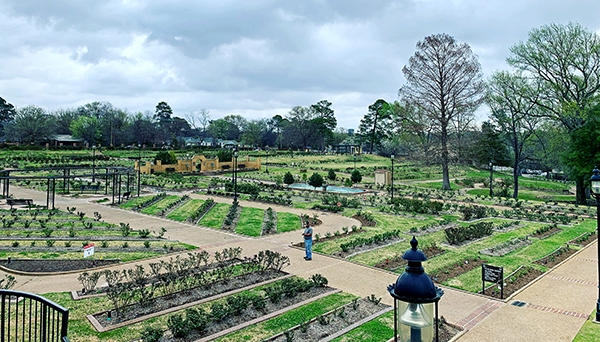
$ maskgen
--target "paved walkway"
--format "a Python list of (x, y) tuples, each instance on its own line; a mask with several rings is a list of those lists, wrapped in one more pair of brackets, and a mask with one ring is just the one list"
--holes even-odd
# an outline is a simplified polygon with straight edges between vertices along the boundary
[[(440, 314), (450, 322), (460, 326), (466, 330), (458, 341), (571, 341), (595, 306), (597, 294), (597, 243), (593, 243), (508, 301), (500, 301), (450, 288), (444, 287), (445, 294), (440, 301)], [(73, 207), (90, 215), (96, 211), (102, 214), (103, 220), (114, 223), (127, 222), (135, 229), (148, 229), (158, 231), (162, 226), (167, 229), (166, 237), (195, 245), (212, 252), (227, 247), (242, 246), (244, 255), (251, 255), (261, 250), (269, 249), (278, 251), (290, 257), (291, 265), (285, 271), (306, 277), (319, 272), (327, 278), (331, 286), (360, 296), (377, 295), (389, 304), (394, 304), (386, 290), (387, 285), (395, 282), (398, 276), (385, 271), (359, 265), (332, 257), (316, 255), (312, 262), (303, 261), (304, 252), (289, 245), (302, 240), (300, 231), (296, 231), (257, 238), (248, 238), (225, 232), (127, 211), (95, 203), (88, 199), (56, 196), (55, 206), (60, 208)], [(77, 280), (78, 274), (53, 276), (18, 276), (16, 289), (38, 293), (63, 291), (81, 288)], [(358, 221), (338, 215), (318, 212), (319, 218), (324, 222), (314, 230), (318, 233), (334, 232), (345, 226), (359, 225)], [(45, 203), (45, 193), (16, 187), (11, 187), (15, 197), (33, 198), (36, 203)], [(241, 201), (241, 205), (264, 208), (271, 207), (276, 210), (313, 215), (313, 211)], [(526, 302), (526, 306), (518, 307), (511, 305), (515, 300)], [(232, 199), (213, 197), (218, 202), (230, 203)], [(132, 267), (128, 264), (112, 267), (115, 269)], [(155, 260), (135, 262), (137, 264), (147, 264)], [(207, 196), (191, 195), (196, 198), (203, 198)], [(167, 259), (173, 256), (161, 257)]]

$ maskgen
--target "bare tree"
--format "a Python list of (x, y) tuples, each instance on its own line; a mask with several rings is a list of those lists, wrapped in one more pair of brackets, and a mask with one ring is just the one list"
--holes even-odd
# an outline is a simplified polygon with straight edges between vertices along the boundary
[(206, 132), (211, 120), (210, 119), (210, 112), (203, 108), (198, 112), (191, 112), (185, 115), (185, 118), (190, 125), (195, 131), (199, 133), (202, 142), (206, 136)]
[(443, 33), (429, 36), (417, 43), (417, 51), (409, 60), (409, 64), (402, 69), (408, 83), (400, 89), (399, 95), (407, 101), (420, 109), (434, 121), (439, 131), (441, 146), (441, 159), (443, 175), (442, 190), (450, 190), (449, 169), (448, 130), (450, 125), (462, 114), (472, 112), (483, 102), (484, 85), (481, 68), (477, 58), (467, 43), (460, 44), (450, 35)]

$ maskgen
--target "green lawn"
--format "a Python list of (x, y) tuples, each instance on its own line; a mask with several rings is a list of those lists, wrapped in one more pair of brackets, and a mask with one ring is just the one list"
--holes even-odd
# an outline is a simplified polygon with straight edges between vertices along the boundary
[(198, 199), (192, 199), (174, 210), (167, 215), (167, 218), (182, 222), (187, 220), (205, 201)]
[(301, 224), (300, 217), (295, 214), (283, 212), (277, 212), (277, 232), (280, 233), (302, 229)]
[(264, 218), (264, 210), (262, 209), (247, 207), (243, 207), (239, 218), (237, 223), (235, 232), (239, 234), (256, 237), (261, 235), (262, 230), (262, 226)]
[(333, 294), (303, 306), (261, 323), (253, 325), (249, 327), (225, 336), (215, 341), (221, 342), (254, 341), (261, 341), (280, 332), (307, 321), (336, 308), (351, 302), (356, 296), (346, 293)]
[(137, 197), (130, 200), (121, 204), (119, 207), (123, 209), (130, 210), (134, 208), (139, 204), (141, 204), (153, 197), (154, 196), (140, 196), (142, 197)]
[[(600, 340), (600, 324), (594, 322), (589, 318), (584, 324), (578, 333), (573, 340), (573, 342), (596, 342)], [(595, 318), (595, 310), (589, 315), (593, 318)]]
[(162, 210), (166, 208), (171, 204), (177, 201), (181, 197), (174, 195), (169, 195), (164, 198), (156, 203), (153, 204), (143, 209), (141, 212), (148, 215), (156, 215)]
[(383, 342), (387, 341), (394, 336), (394, 312), (390, 311), (364, 324), (333, 340), (333, 342), (347, 342), (362, 341)]
[(231, 205), (222, 203), (217, 203), (200, 221), (198, 224), (204, 226), (211, 228), (220, 229), (227, 214)]

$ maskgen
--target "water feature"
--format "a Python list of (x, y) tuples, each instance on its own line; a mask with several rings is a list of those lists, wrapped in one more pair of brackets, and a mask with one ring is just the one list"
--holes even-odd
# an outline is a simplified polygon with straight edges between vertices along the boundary
[[(326, 192), (345, 194), (352, 194), (363, 193), (364, 191), (363, 189), (355, 188), (351, 188), (338, 186), (328, 185), (326, 189)], [(288, 186), (289, 189), (304, 190), (320, 191), (324, 191), (322, 187), (315, 188), (305, 183), (293, 183)]]

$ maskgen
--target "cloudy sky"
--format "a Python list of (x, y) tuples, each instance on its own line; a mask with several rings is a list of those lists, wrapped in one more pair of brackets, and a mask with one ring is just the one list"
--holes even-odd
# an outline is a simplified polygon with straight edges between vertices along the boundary
[(331, 100), (340, 127), (356, 128), (369, 105), (379, 98), (393, 102), (404, 81), (401, 70), (414, 51), (416, 42), (428, 35), (445, 32), (470, 45), (479, 58), (485, 75), (508, 67), (505, 62), (510, 46), (526, 38), (530, 29), (554, 22), (559, 23), (577, 22), (594, 31), (600, 31), (600, 1), (596, 0), (369, 0), (312, 0), (290, 1), (258, 0), (109, 0), (0, 0), (0, 96), (18, 107), (34, 104), (49, 110), (74, 107), (93, 101), (110, 101), (114, 106), (134, 112), (153, 111), (159, 100), (168, 102), (178, 117), (205, 107), (214, 119), (237, 113), (249, 119), (267, 118), (277, 114), (285, 115), (294, 105), (307, 106), (323, 99)]

